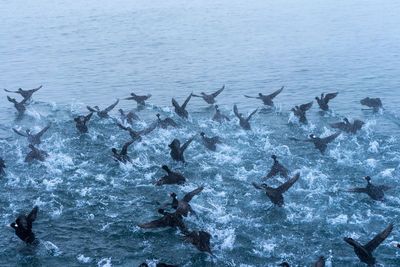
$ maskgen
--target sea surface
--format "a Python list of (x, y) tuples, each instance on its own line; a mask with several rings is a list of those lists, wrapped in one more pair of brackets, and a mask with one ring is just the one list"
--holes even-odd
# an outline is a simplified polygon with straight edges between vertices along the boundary
[[(181, 0), (51, 1), (0, 0), (0, 88), (15, 89), (29, 89), (44, 85), (33, 97), (23, 118), (19, 120), (12, 104), (7, 101), (6, 96), (21, 97), (0, 90), (0, 156), (6, 161), (6, 176), (0, 178), (0, 266), (136, 266), (145, 261), (154, 266), (156, 262), (187, 266), (275, 266), (284, 260), (295, 266), (311, 266), (321, 255), (325, 256), (328, 266), (363, 266), (343, 237), (352, 237), (364, 244), (393, 222), (395, 227), (390, 235), (374, 253), (380, 266), (400, 266), (400, 251), (392, 246), (400, 240), (399, 170), (400, 166), (400, 2), (395, 0), (313, 1), (309, 0), (255, 1), (222, 0), (186, 1)], [(169, 202), (168, 193), (176, 192), (179, 197), (203, 184), (205, 189), (190, 202), (197, 214), (184, 219), (188, 228), (210, 232), (213, 257), (182, 241), (178, 229), (146, 230), (139, 228), (137, 224), (159, 218), (157, 202)], [(135, 111), (141, 119), (131, 127), (141, 130), (154, 122), (156, 112), (179, 122), (180, 128), (157, 129), (129, 148), (132, 164), (119, 164), (112, 159), (111, 147), (121, 148), (130, 135), (116, 126), (119, 108)], [(300, 179), (285, 195), (285, 205), (281, 208), (273, 206), (264, 193), (255, 189), (251, 183), (261, 181), (272, 165), (271, 153), (293, 173), (300, 172)], [(355, 135), (341, 134), (322, 156), (311, 144), (291, 141), (290, 137), (305, 139), (311, 132), (325, 137), (336, 132), (328, 125), (344, 118), (364, 120), (367, 124)], [(232, 121), (222, 124), (211, 121), (215, 109), (199, 98), (192, 98), (188, 105), (189, 119), (183, 120), (176, 115), (171, 104), (172, 96), (181, 104), (190, 93), (214, 92), (223, 85), (226, 89), (216, 98), (221, 111), (230, 117)], [(185, 152), (186, 164), (178, 164), (171, 159), (167, 145), (176, 137), (183, 142), (201, 131), (208, 136), (218, 135), (226, 141), (214, 152), (206, 150), (198, 136)], [(40, 206), (33, 230), (42, 243), (37, 247), (26, 246), (7, 226), (20, 214), (28, 214), (34, 205)], [(29, 150), (27, 140), (15, 134), (12, 129), (38, 131), (49, 123), (51, 127), (43, 136), (40, 148), (50, 153), (45, 162), (24, 163), (24, 159)], [(293, 106), (309, 102), (324, 92), (340, 92), (330, 103), (330, 111), (321, 113), (316, 102), (308, 113), (309, 125), (300, 125), (290, 111)], [(76, 130), (73, 118), (88, 113), (86, 105), (105, 107), (117, 100), (121, 101), (106, 120), (94, 115), (88, 125), (90, 133), (83, 135)], [(383, 202), (374, 201), (365, 195), (345, 193), (341, 190), (366, 186), (362, 176), (370, 175), (374, 184), (398, 185), (387, 192)], [(156, 186), (151, 183), (165, 174), (160, 167), (165, 164), (188, 179), (184, 186), (172, 185)], [(241, 130), (231, 108), (235, 103), (244, 115), (258, 108), (258, 112), (251, 120), (252, 131)], [(275, 108), (265, 108), (260, 101), (242, 96), (272, 93), (282, 86), (284, 90), (275, 100)], [(366, 96), (381, 98), (385, 109), (375, 114), (362, 108), (359, 101)], [(132, 92), (152, 95), (144, 108), (137, 108), (136, 103), (124, 99)], [(266, 183), (278, 187), (286, 178), (276, 177)]]

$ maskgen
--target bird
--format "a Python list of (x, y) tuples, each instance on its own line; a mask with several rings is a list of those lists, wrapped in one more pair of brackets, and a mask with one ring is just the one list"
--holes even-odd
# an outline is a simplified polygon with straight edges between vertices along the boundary
[[(161, 262), (157, 263), (156, 262), (156, 267), (178, 267), (175, 265), (171, 265), (163, 263), (159, 263)], [(147, 263), (143, 262), (144, 263), (142, 263), (137, 267), (149, 267)]]
[(4, 170), (4, 168), (6, 168), (5, 162), (4, 161), (2, 157), (0, 157), (0, 176), (2, 175), (4, 176), (6, 174)]
[(157, 113), (156, 116), (157, 116), (157, 120), (158, 126), (164, 129), (166, 129), (169, 127), (167, 126), (178, 127), (178, 125), (173, 119), (169, 118), (168, 117), (162, 120), (159, 113)]
[(379, 111), (380, 108), (382, 108), (382, 103), (380, 98), (373, 98), (367, 97), (361, 100), (360, 101), (361, 104), (369, 107), (373, 109), (373, 112), (375, 112)]
[(73, 119), (76, 123), (76, 127), (79, 132), (83, 133), (87, 133), (88, 131), (88, 126), (87, 128), (86, 124), (91, 118), (93, 114), (93, 112), (92, 112), (85, 116), (81, 115)]
[(206, 137), (204, 132), (200, 132), (200, 135), (202, 139), (203, 145), (208, 149), (212, 151), (216, 151), (216, 144), (221, 144), (222, 142), (221, 138), (217, 136), (211, 137)]
[(109, 112), (119, 103), (119, 99), (117, 99), (117, 101), (105, 109), (103, 110), (99, 110), (101, 109), (97, 106), (94, 106), (93, 108), (89, 106), (87, 106), (87, 109), (91, 112), (97, 113), (97, 115), (101, 118), (109, 118), (108, 112)]
[(278, 90), (276, 91), (271, 94), (267, 95), (264, 95), (261, 93), (260, 92), (258, 97), (254, 97), (246, 95), (244, 95), (245, 97), (250, 98), (254, 98), (262, 100), (264, 105), (267, 105), (273, 107), (274, 105), (273, 100), (277, 95), (281, 93), (284, 88), (284, 86), (283, 86)]
[(220, 112), (218, 105), (215, 105), (215, 108), (216, 112), (213, 117), (212, 120), (216, 121), (221, 123), (226, 120), (226, 121), (230, 121), (229, 117), (228, 117)]
[(126, 115), (123, 109), (119, 109), (119, 111), (121, 115), (121, 121), (124, 125), (125, 121), (132, 125), (133, 124), (133, 120), (140, 120), (140, 118), (132, 111), (131, 111), (127, 114)]
[(35, 235), (32, 231), (32, 223), (36, 220), (38, 211), (38, 207), (36, 205), (32, 210), (28, 215), (28, 216), (23, 215), (19, 215), (16, 220), (16, 221), (8, 225), (14, 229), (17, 236), (23, 241), (28, 244), (32, 244), (35, 245), (39, 243), (39, 239), (36, 239)]
[(139, 224), (138, 225), (139, 227), (148, 229), (157, 228), (163, 228), (167, 227), (178, 228), (182, 231), (180, 232), (186, 233), (187, 229), (183, 221), (182, 215), (176, 212), (172, 213), (167, 212), (162, 209), (158, 209), (158, 213), (162, 214), (164, 216), (161, 218), (147, 223)]
[(194, 139), (196, 137), (194, 136), (187, 141), (181, 146), (180, 145), (180, 141), (177, 139), (175, 139), (168, 145), (171, 151), (170, 152), (171, 157), (176, 161), (182, 161), (184, 164), (185, 162), (183, 154), (186, 149)]
[(177, 199), (177, 195), (174, 193), (169, 194), (168, 196), (172, 197), (172, 201), (171, 203), (163, 204), (166, 206), (170, 205), (173, 209), (175, 209), (177, 213), (182, 215), (187, 218), (189, 211), (192, 216), (192, 214), (196, 214), (194, 210), (191, 207), (189, 203), (194, 196), (198, 194), (202, 191), (204, 187), (202, 186), (201, 186), (188, 193), (180, 200)]
[(21, 102), (17, 102), (15, 98), (10, 98), (8, 95), (7, 97), (8, 101), (14, 104), (14, 107), (17, 109), (19, 116), (22, 116), (24, 113), (26, 109), (25, 105), (28, 100), (28, 98), (24, 98)]
[(117, 123), (117, 126), (122, 129), (128, 131), (133, 141), (138, 141), (139, 143), (142, 139), (142, 136), (150, 133), (157, 127), (158, 123), (156, 122), (154, 122), (147, 128), (140, 131), (135, 131), (130, 127), (126, 127), (119, 123)]
[(291, 110), (294, 114), (297, 118), (298, 117), (300, 122), (304, 124), (307, 124), (308, 122), (306, 116), (306, 111), (307, 111), (312, 107), (313, 103), (314, 102), (308, 102), (310, 103), (299, 105), (301, 106), (294, 106), (296, 107), (291, 109)]
[(123, 149), (122, 147), (121, 152), (118, 152), (116, 148), (112, 148), (111, 150), (113, 153), (113, 157), (115, 161), (119, 161), (123, 163), (131, 162), (131, 160), (128, 154), (128, 147), (135, 141), (133, 140), (130, 141), (124, 144)]
[(324, 256), (320, 256), (318, 260), (311, 266), (313, 267), (325, 267), (325, 260)]
[(364, 193), (368, 195), (370, 197), (375, 200), (380, 201), (384, 198), (384, 191), (386, 191), (395, 187), (396, 186), (387, 186), (383, 185), (377, 186), (374, 185), (370, 182), (371, 180), (370, 176), (366, 176), (362, 178), (367, 181), (367, 186), (364, 188), (355, 188), (348, 190), (344, 191), (347, 192), (360, 193)]
[(318, 96), (314, 98), (316, 99), (319, 106), (323, 111), (328, 111), (329, 107), (327, 103), (338, 95), (338, 92), (335, 93), (329, 93), (325, 95), (324, 94), (323, 92), (320, 97), (320, 99)]
[(130, 93), (131, 97), (126, 98), (123, 100), (132, 100), (136, 101), (138, 105), (145, 105), (145, 101), (149, 99), (152, 95), (150, 94), (140, 96), (135, 94), (136, 93)]
[(242, 117), (242, 113), (239, 113), (236, 105), (234, 105), (233, 111), (234, 109), (234, 113), (239, 119), (239, 123), (242, 128), (246, 130), (251, 130), (251, 127), (249, 122), (251, 118), (258, 110), (259, 109), (254, 110), (246, 119)]
[(352, 123), (346, 118), (343, 119), (344, 122), (339, 122), (330, 124), (331, 128), (335, 128), (348, 133), (353, 133), (354, 135), (357, 131), (361, 130), (362, 127), (365, 123), (363, 121), (359, 120), (354, 120), (354, 122)]
[(193, 97), (199, 97), (203, 98), (203, 100), (209, 104), (214, 104), (215, 102), (215, 98), (224, 90), (225, 86), (224, 84), (222, 87), (222, 88), (217, 91), (213, 93), (208, 95), (203, 92), (201, 92), (201, 96), (199, 95), (192, 94)]
[(323, 153), (325, 152), (327, 148), (327, 144), (335, 140), (341, 133), (340, 131), (336, 132), (336, 133), (324, 138), (317, 137), (313, 134), (310, 134), (309, 137), (311, 139), (303, 140), (302, 140), (294, 138), (290, 138), (290, 140), (297, 141), (310, 142), (314, 143), (315, 148), (319, 150), (322, 154)]
[(167, 175), (163, 176), (162, 178), (158, 180), (153, 182), (155, 184), (159, 186), (165, 184), (184, 184), (186, 180), (181, 174), (172, 171), (165, 165), (164, 164), (161, 168), (167, 172)]
[(199, 251), (206, 252), (210, 253), (213, 257), (213, 254), (210, 247), (210, 240), (211, 236), (208, 232), (202, 231), (193, 231), (186, 233), (187, 234), (180, 238), (186, 242), (193, 244)]
[(45, 132), (50, 128), (50, 124), (48, 125), (36, 134), (32, 134), (29, 129), (26, 129), (25, 133), (20, 132), (14, 128), (11, 129), (17, 134), (21, 136), (26, 137), (29, 143), (35, 145), (37, 145), (41, 143), (41, 141), (40, 139)]
[(372, 265), (376, 263), (376, 259), (373, 257), (372, 253), (388, 236), (391, 232), (393, 228), (393, 224), (390, 224), (387, 228), (380, 233), (376, 235), (373, 239), (366, 244), (362, 245), (356, 241), (354, 239), (345, 237), (344, 241), (353, 246), (355, 254), (357, 255), (361, 262), (363, 262), (369, 265)]
[(17, 93), (21, 95), (24, 99), (25, 100), (29, 100), (33, 94), (34, 93), (43, 87), (42, 86), (41, 84), (38, 88), (36, 88), (29, 90), (24, 90), (21, 88), (20, 88), (16, 91), (12, 91), (5, 89), (3, 90), (10, 93)]
[(283, 193), (285, 193), (298, 179), (300, 175), (300, 173), (296, 173), (294, 177), (281, 185), (277, 188), (274, 188), (270, 187), (264, 183), (260, 186), (253, 182), (254, 183), (252, 183), (255, 188), (260, 190), (264, 189), (267, 195), (273, 204), (277, 205), (277, 206), (281, 207), (284, 203)]
[(290, 267), (290, 266), (287, 262), (283, 262), (278, 265), (279, 266), (286, 267)]
[(173, 97), (172, 100), (172, 105), (173, 105), (175, 109), (175, 113), (181, 117), (184, 118), (188, 118), (188, 113), (185, 109), (192, 96), (192, 92), (187, 98), (184, 103), (183, 103), (181, 107)]
[(25, 162), (30, 162), (35, 159), (39, 160), (40, 161), (44, 161), (46, 157), (48, 157), (49, 156), (47, 152), (43, 150), (38, 149), (31, 144), (29, 144), (29, 147), (31, 150), (27, 155), (25, 158)]
[(271, 155), (271, 157), (274, 161), (274, 163), (266, 177), (262, 180), (264, 181), (277, 175), (287, 178), (290, 171), (280, 163), (279, 162), (276, 155)]

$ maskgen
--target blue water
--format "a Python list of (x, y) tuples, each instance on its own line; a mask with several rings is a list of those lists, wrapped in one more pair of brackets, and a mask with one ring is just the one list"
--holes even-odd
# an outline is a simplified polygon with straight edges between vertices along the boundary
[[(0, 91), (0, 155), (6, 160), (7, 176), (0, 179), (0, 217), (1, 223), (0, 266), (135, 266), (144, 261), (155, 263), (160, 261), (181, 266), (274, 266), (285, 260), (293, 266), (310, 266), (321, 255), (325, 256), (328, 266), (364, 266), (342, 238), (350, 236), (364, 244), (391, 222), (395, 223), (393, 232), (374, 253), (381, 266), (398, 266), (400, 253), (392, 244), (400, 240), (397, 222), (400, 218), (399, 187), (386, 192), (386, 202), (374, 202), (366, 196), (342, 193), (341, 189), (364, 186), (361, 176), (370, 175), (376, 184), (398, 184), (400, 162), (399, 72), (400, 5), (398, 1), (239, 1), (89, 1), (72, 3), (64, 1), (0, 1), (0, 75), (1, 87), (9, 89), (43, 87), (34, 97), (23, 119), (17, 121), (15, 112), (4, 91)], [(72, 117), (86, 113), (86, 105), (106, 106), (129, 95), (133, 91), (153, 95), (144, 109), (138, 111), (134, 103), (121, 100), (117, 108), (136, 111), (142, 120), (134, 125), (138, 130), (148, 126), (155, 120), (155, 113), (173, 117), (182, 126), (178, 129), (156, 130), (128, 149), (134, 163), (122, 166), (111, 159), (110, 147), (121, 147), (130, 137), (116, 127), (114, 120), (102, 120), (94, 116), (88, 124), (90, 134), (80, 135), (75, 128)], [(200, 185), (206, 188), (190, 202), (197, 215), (184, 219), (189, 229), (206, 230), (212, 234), (211, 242), (214, 258), (181, 241), (178, 232), (172, 229), (146, 232), (135, 224), (158, 218), (156, 201), (168, 202), (168, 193), (175, 192), (180, 196)], [(285, 207), (272, 207), (265, 194), (254, 189), (250, 182), (258, 182), (269, 170), (273, 152), (292, 172), (301, 171), (300, 180), (285, 195)], [(304, 138), (311, 132), (325, 136), (334, 132), (327, 123), (339, 121), (344, 117), (366, 121), (364, 128), (353, 137), (343, 133), (322, 156), (309, 144), (290, 141), (290, 137)], [(189, 119), (183, 120), (176, 116), (171, 105), (171, 96), (181, 104), (190, 92), (213, 92), (223, 85), (227, 88), (217, 99), (222, 111), (232, 118), (232, 122), (220, 125), (210, 120), (215, 110), (200, 99), (193, 98), (188, 105)], [(186, 165), (176, 164), (170, 157), (166, 145), (176, 138), (184, 141), (199, 131), (223, 137), (226, 141), (215, 153), (205, 150), (198, 137), (185, 152)], [(28, 213), (35, 204), (40, 208), (34, 230), (42, 245), (34, 249), (26, 247), (6, 225), (23, 213)], [(231, 109), (235, 103), (244, 114), (261, 107), (261, 102), (244, 98), (242, 94), (253, 95), (272, 92), (284, 85), (286, 89), (275, 99), (276, 109), (259, 111), (251, 121), (252, 131), (246, 132), (239, 127)], [(43, 137), (42, 148), (51, 154), (45, 162), (23, 163), (28, 150), (26, 140), (14, 134), (10, 128), (39, 130), (50, 122), (52, 127)], [(330, 103), (331, 111), (321, 115), (316, 104), (308, 113), (309, 126), (299, 125), (289, 111), (292, 106), (308, 102), (321, 93), (338, 91), (340, 95)], [(155, 187), (150, 182), (164, 175), (160, 167), (164, 163), (183, 174), (188, 180), (187, 185)], [(360, 99), (366, 97), (381, 97), (385, 110), (377, 114), (361, 110)], [(277, 186), (286, 179), (274, 178), (268, 184)], [(119, 118), (115, 109), (110, 115)]]

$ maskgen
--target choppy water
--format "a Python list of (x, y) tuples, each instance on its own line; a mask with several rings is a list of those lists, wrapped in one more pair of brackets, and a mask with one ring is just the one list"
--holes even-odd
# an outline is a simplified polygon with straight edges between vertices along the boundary
[[(349, 236), (365, 243), (392, 222), (396, 223), (393, 232), (374, 254), (381, 266), (398, 266), (400, 253), (392, 245), (399, 238), (399, 187), (387, 192), (385, 202), (375, 202), (365, 196), (342, 193), (340, 189), (364, 186), (361, 176), (370, 175), (376, 184), (398, 184), (400, 158), (399, 129), (399, 22), (400, 4), (396, 1), (255, 1), (250, 3), (239, 1), (204, 1), (196, 3), (181, 1), (87, 1), (83, 4), (60, 1), (1, 1), (2, 22), (0, 26), (0, 87), (11, 89), (44, 86), (35, 96), (23, 119), (18, 121), (4, 91), (0, 92), (0, 154), (6, 161), (8, 175), (0, 180), (0, 218), (2, 225), (0, 244), (0, 265), (67, 266), (134, 266), (146, 260), (161, 261), (182, 266), (275, 266), (284, 260), (295, 266), (309, 266), (322, 254), (332, 266), (363, 266), (342, 237)], [(72, 117), (86, 112), (85, 106), (97, 104), (103, 107), (129, 94), (133, 90), (154, 94), (145, 109), (137, 111), (142, 120), (134, 125), (140, 130), (154, 121), (156, 112), (173, 117), (182, 126), (178, 129), (156, 130), (129, 149), (134, 164), (122, 165), (111, 160), (110, 147), (121, 147), (129, 138), (128, 134), (119, 130), (112, 119), (103, 121), (94, 115), (89, 124), (89, 135), (79, 135), (75, 128)], [(156, 201), (169, 201), (167, 194), (174, 191), (180, 196), (200, 185), (206, 189), (190, 202), (198, 215), (184, 220), (190, 229), (205, 230), (212, 234), (213, 258), (182, 242), (176, 230), (144, 231), (135, 224), (158, 218)], [(241, 130), (236, 119), (221, 125), (210, 120), (214, 111), (200, 99), (192, 99), (188, 106), (190, 118), (186, 121), (175, 116), (169, 100), (174, 96), (181, 104), (191, 91), (213, 91), (226, 84), (226, 90), (217, 98), (222, 110), (233, 118), (232, 105), (238, 103), (239, 110), (246, 113), (261, 105), (241, 95), (273, 91), (285, 84), (285, 90), (276, 98), (277, 108), (271, 111), (261, 110), (252, 118), (252, 132)], [(271, 153), (277, 154), (280, 161), (291, 170), (301, 172), (301, 178), (285, 196), (286, 205), (282, 208), (272, 207), (266, 196), (250, 185), (265, 176), (272, 164)], [(327, 123), (340, 121), (345, 116), (366, 121), (365, 127), (355, 136), (341, 135), (322, 157), (310, 144), (294, 143), (289, 137), (304, 137), (311, 132), (321, 135), (334, 133)], [(197, 138), (185, 152), (186, 166), (173, 163), (166, 145), (176, 137), (183, 140), (202, 130), (208, 135), (219, 135), (227, 141), (214, 153), (207, 151)], [(43, 137), (42, 147), (51, 155), (45, 162), (23, 163), (27, 151), (27, 141), (11, 132), (12, 127), (40, 129), (48, 123), (53, 125)], [(29, 212), (34, 205), (41, 207), (33, 229), (43, 244), (37, 249), (28, 248), (6, 226), (20, 214)], [(310, 125), (301, 127), (288, 112), (292, 106), (310, 101), (322, 92), (341, 92), (330, 105), (333, 112), (320, 114), (315, 104), (308, 114)], [(160, 167), (163, 163), (184, 174), (188, 181), (186, 185), (156, 187), (150, 182), (164, 175)], [(361, 110), (359, 100), (366, 96), (381, 97), (386, 110), (376, 115)], [(118, 107), (136, 110), (136, 105), (122, 100)], [(278, 185), (284, 178), (274, 178), (269, 184)]]

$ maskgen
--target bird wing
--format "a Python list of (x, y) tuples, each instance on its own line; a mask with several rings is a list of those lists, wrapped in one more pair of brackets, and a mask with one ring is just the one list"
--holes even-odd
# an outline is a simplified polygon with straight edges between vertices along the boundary
[(381, 185), (376, 187), (384, 191), (395, 188), (397, 186), (393, 185), (395, 186), (391, 186)]
[(313, 102), (308, 102), (310, 103), (300, 105), (300, 110), (305, 111), (309, 110), (312, 106), (313, 104)]
[(262, 190), (263, 188), (259, 185), (254, 182), (251, 184), (257, 189)]
[(330, 125), (332, 128), (343, 129), (347, 126), (346, 125), (344, 122), (339, 122), (335, 123), (331, 123)]
[(191, 138), (186, 142), (185, 142), (181, 148), (182, 153), (190, 144), (194, 139), (196, 137), (194, 136)]
[(189, 243), (194, 244), (198, 238), (197, 233), (195, 231), (191, 231), (193, 232), (185, 233), (185, 235), (181, 237), (181, 239)]
[(201, 186), (196, 189), (188, 193), (184, 196), (182, 200), (186, 202), (189, 202), (194, 196), (198, 194), (202, 191), (204, 187), (202, 186)]
[(216, 97), (224, 90), (225, 86), (224, 84), (222, 87), (222, 88), (212, 94), (210, 94), (214, 97)]
[(278, 192), (282, 194), (283, 193), (287, 191), (298, 179), (300, 175), (300, 173), (296, 173), (294, 177), (291, 179), (287, 181), (283, 184), (277, 188)]
[(255, 110), (248, 116), (247, 121), (249, 121), (254, 114), (259, 110), (257, 109)]
[(179, 109), (180, 107), (176, 100), (173, 98), (172, 99), (172, 104), (175, 108)]
[(325, 95), (324, 99), (326, 103), (330, 102), (328, 101), (334, 98), (338, 95), (338, 92), (334, 93), (329, 93)]
[(338, 132), (337, 132), (334, 134), (330, 136), (323, 138), (321, 138), (324, 143), (329, 143), (331, 142), (338, 137), (341, 133), (339, 130)]
[(366, 193), (367, 192), (366, 188), (354, 188), (352, 189), (347, 190), (344, 192), (362, 193)]
[(247, 96), (249, 95), (244, 95), (245, 97), (250, 98), (257, 98), (259, 97)]
[(13, 128), (11, 129), (17, 134), (24, 137), (27, 137), (27, 135), (23, 134), (25, 133), (20, 132)]
[(133, 140), (130, 141), (124, 144), (123, 148), (122, 149), (120, 154), (123, 155), (127, 155), (127, 151), (129, 146), (135, 141)]
[(119, 123), (116, 124), (121, 128), (121, 129), (129, 131), (132, 130), (130, 127), (126, 127)]
[(28, 229), (31, 229), (32, 227), (32, 221), (33, 223), (36, 219), (38, 210), (38, 206), (35, 206), (32, 210), (27, 217)]
[(93, 114), (93, 112), (91, 112), (91, 113), (84, 117), (84, 121), (86, 122), (90, 120)]
[(269, 95), (270, 98), (272, 99), (276, 97), (277, 95), (281, 93), (284, 88), (284, 86), (283, 86), (278, 90)]
[(139, 135), (146, 135), (150, 133), (157, 127), (158, 123), (157, 121), (155, 122), (154, 122), (147, 128), (143, 130), (138, 132)]
[(18, 91), (13, 91), (6, 89), (4, 89), (5, 92), (14, 93), (18, 93)]
[(199, 236), (200, 240), (201, 240), (206, 243), (209, 243), (210, 241), (211, 235), (208, 233), (204, 231), (199, 231)]
[(34, 151), (30, 151), (25, 158), (25, 162), (29, 162), (33, 160), (34, 158), (34, 154), (35, 156)]
[(364, 246), (365, 248), (366, 249), (371, 253), (384, 241), (391, 232), (393, 228), (393, 224), (390, 224), (385, 230), (378, 234), (369, 242)]
[(172, 126), (177, 127), (178, 126), (176, 122), (172, 119), (170, 118), (166, 118), (164, 121)]
[(187, 98), (183, 104), (182, 107), (184, 110), (186, 107), (186, 106), (190, 100), (192, 96), (192, 92)]
[(50, 124), (48, 125), (44, 128), (38, 133), (35, 135), (40, 138), (50, 127)]
[(162, 217), (162, 218), (155, 220), (152, 221), (147, 223), (142, 224), (138, 224), (139, 227), (144, 228), (155, 228), (166, 227), (166, 222), (164, 218), (166, 217)]
[(98, 111), (89, 106), (87, 106), (87, 109), (91, 112), (96, 112)]
[(40, 85), (39, 87), (32, 89), (31, 90), (31, 91), (35, 92), (42, 88), (44, 86)]
[(129, 119), (139, 120), (139, 118), (134, 112), (131, 111), (125, 116)]
[(237, 105), (235, 104), (233, 108), (234, 113), (240, 120), (241, 117), (238, 111)]
[(290, 137), (289, 140), (300, 142), (313, 142), (313, 140), (309, 139), (299, 139), (292, 137)]
[(106, 108), (104, 111), (107, 112), (111, 111), (119, 102), (119, 99), (117, 99), (117, 101), (113, 104)]

